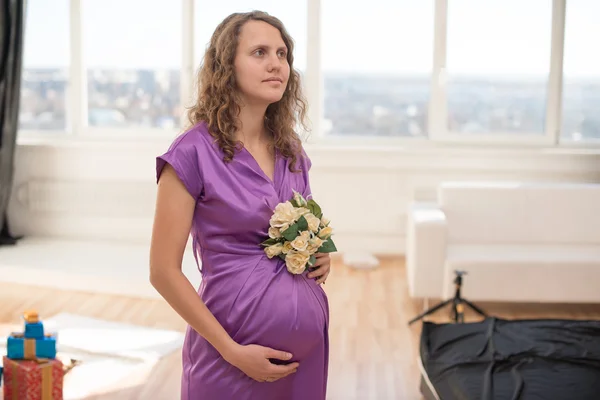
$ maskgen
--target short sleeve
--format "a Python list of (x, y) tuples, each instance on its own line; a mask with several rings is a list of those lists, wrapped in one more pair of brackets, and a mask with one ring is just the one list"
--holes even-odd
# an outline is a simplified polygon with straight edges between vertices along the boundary
[(170, 147), (167, 152), (161, 155), (156, 158), (156, 180), (157, 184), (166, 163), (172, 166), (176, 174), (182, 182), (192, 197), (197, 200), (200, 198), (204, 187), (200, 161), (202, 158), (200, 153), (201, 143), (196, 135), (190, 134), (193, 132), (186, 132), (175, 140)]

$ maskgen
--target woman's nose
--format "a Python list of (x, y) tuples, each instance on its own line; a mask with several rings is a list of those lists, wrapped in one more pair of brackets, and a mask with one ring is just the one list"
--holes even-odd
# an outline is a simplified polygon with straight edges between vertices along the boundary
[(276, 70), (280, 68), (280, 62), (279, 57), (275, 54), (273, 55), (271, 55), (268, 60), (268, 70), (271, 71)]

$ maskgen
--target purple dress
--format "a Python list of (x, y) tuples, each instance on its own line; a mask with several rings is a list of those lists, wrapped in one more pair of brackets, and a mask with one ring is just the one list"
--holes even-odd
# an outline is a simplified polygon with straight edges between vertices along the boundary
[(196, 260), (201, 259), (202, 282), (198, 292), (205, 303), (231, 337), (239, 344), (257, 344), (292, 353), (293, 360), (300, 363), (297, 372), (275, 382), (257, 382), (224, 360), (214, 348), (194, 330), (188, 326), (182, 352), (183, 364), (181, 399), (188, 400), (260, 399), (265, 400), (324, 400), (326, 396), (329, 349), (328, 339), (329, 309), (327, 297), (321, 286), (304, 274), (294, 275), (288, 272), (284, 261), (276, 257), (272, 259), (267, 258), (260, 243), (268, 237), (269, 220), (277, 204), (289, 200), (295, 189), (307, 198), (311, 193), (309, 178), (310, 160), (303, 151), (304, 158), (298, 157), (297, 167), (301, 172), (292, 172), (288, 170), (289, 160), (277, 153), (273, 182), (262, 170), (251, 154), (245, 148), (238, 152), (231, 163), (224, 163), (222, 152), (208, 132), (205, 124), (201, 123), (178, 137), (165, 154), (157, 157), (157, 180), (166, 162), (170, 164), (196, 201), (191, 233)]

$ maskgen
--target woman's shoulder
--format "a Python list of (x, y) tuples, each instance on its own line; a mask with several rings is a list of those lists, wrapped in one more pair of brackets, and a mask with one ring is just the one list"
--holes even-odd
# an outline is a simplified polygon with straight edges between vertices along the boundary
[(201, 121), (188, 128), (177, 136), (172, 142), (169, 149), (179, 148), (200, 149), (210, 144), (211, 137), (208, 131), (207, 124)]
[(173, 139), (167, 149), (157, 157), (157, 170), (159, 174), (166, 163), (168, 163), (177, 168), (188, 170), (197, 170), (200, 175), (207, 162), (212, 161), (211, 152), (211, 138), (205, 123), (200, 122), (188, 128)]

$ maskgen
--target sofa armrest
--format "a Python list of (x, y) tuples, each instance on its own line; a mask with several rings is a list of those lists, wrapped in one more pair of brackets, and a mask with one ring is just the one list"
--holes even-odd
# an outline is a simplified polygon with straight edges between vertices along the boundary
[(414, 203), (409, 206), (407, 217), (406, 248), (406, 267), (410, 297), (441, 298), (443, 293), (444, 267), (446, 257), (447, 237), (447, 221), (444, 212), (435, 205), (420, 203)]

